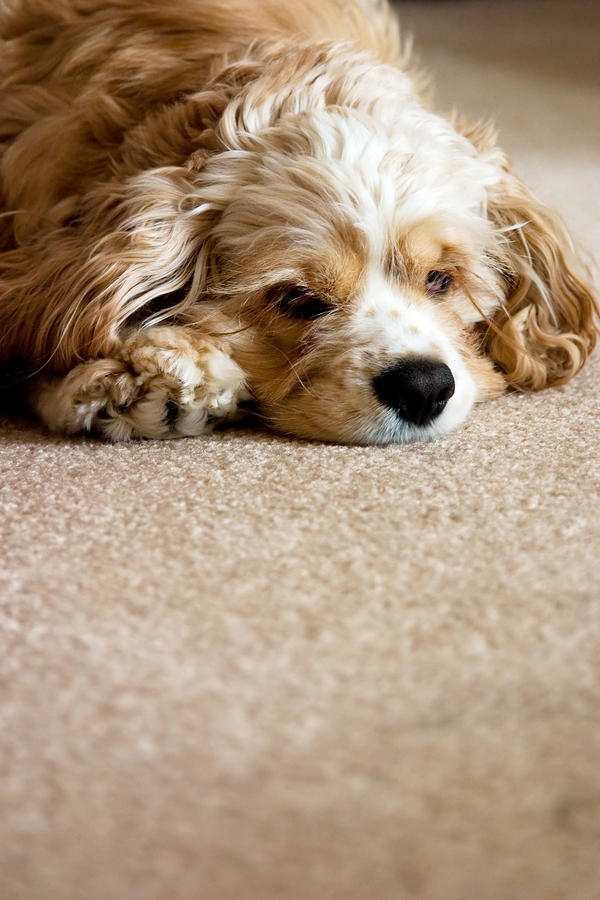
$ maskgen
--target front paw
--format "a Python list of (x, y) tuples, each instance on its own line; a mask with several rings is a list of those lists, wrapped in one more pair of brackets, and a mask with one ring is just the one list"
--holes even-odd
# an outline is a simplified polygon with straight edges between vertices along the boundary
[[(76, 366), (63, 376), (39, 376), (30, 383), (28, 389), (28, 400), (33, 412), (37, 414), (51, 431), (67, 434), (85, 433), (104, 430), (104, 424), (117, 422), (125, 411), (131, 408), (139, 396), (138, 380), (122, 360), (112, 358), (87, 361)], [(129, 437), (126, 428), (120, 439)], [(109, 436), (119, 439), (116, 434)]]
[(197, 340), (183, 328), (164, 327), (137, 334), (125, 341), (121, 353), (123, 361), (137, 376), (141, 389), (141, 397), (127, 413), (127, 417), (142, 435), (165, 438), (198, 435), (210, 430), (216, 422), (229, 420), (236, 417), (240, 403), (250, 399), (243, 372), (227, 353), (205, 340)]
[(140, 332), (127, 339), (113, 358), (88, 361), (77, 366), (64, 376), (37, 380), (32, 386), (30, 397), (32, 407), (52, 430), (70, 434), (93, 431), (115, 441), (143, 438), (165, 439), (209, 433), (216, 423), (237, 418), (239, 404), (250, 399), (245, 383), (244, 373), (228, 354), (205, 339), (196, 338), (183, 327), (164, 327)]

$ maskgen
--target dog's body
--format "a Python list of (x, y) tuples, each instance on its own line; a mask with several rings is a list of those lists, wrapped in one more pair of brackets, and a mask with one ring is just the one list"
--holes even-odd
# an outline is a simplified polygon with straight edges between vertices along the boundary
[(185, 0), (11, 0), (0, 24), (0, 267), (0, 361), (8, 372), (29, 374), (30, 403), (51, 429), (72, 433), (93, 430), (112, 438), (192, 436), (237, 415), (240, 404), (251, 400), (268, 424), (288, 434), (347, 442), (378, 443), (431, 438), (462, 423), (475, 401), (498, 395), (506, 385), (535, 390), (568, 380), (581, 366), (596, 340), (596, 310), (588, 276), (557, 216), (533, 198), (514, 176), (488, 130), (453, 124), (427, 110), (403, 54), (395, 21), (384, 3), (365, 0)]

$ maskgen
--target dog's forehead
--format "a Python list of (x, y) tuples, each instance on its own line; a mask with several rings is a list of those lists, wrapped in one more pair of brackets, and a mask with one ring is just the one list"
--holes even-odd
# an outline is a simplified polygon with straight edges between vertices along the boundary
[[(424, 110), (414, 102), (392, 105), (396, 112), (395, 118), (388, 110), (383, 120), (372, 111), (368, 113), (358, 109), (320, 108), (283, 118), (262, 145), (256, 175), (258, 183), (282, 198), (290, 218), (301, 213), (300, 207), (310, 208), (315, 218), (350, 218), (373, 240), (381, 244), (384, 231), (408, 229), (421, 220), (442, 215), (456, 222), (486, 218), (487, 187), (500, 180), (499, 168), (479, 155), (473, 145), (440, 116)], [(303, 142), (293, 141), (299, 130), (303, 131)]]
[(486, 185), (498, 177), (493, 167), (480, 158), (472, 144), (456, 132), (448, 122), (407, 102), (398, 105), (397, 127), (370, 112), (349, 108), (317, 108), (282, 117), (276, 126), (268, 128), (247, 153), (236, 153), (224, 161), (230, 199), (214, 231), (221, 256), (234, 262), (237, 280), (260, 289), (279, 283), (303, 283), (340, 298), (356, 297), (362, 271), (375, 267), (406, 279), (416, 270), (421, 282), (429, 270), (439, 268), (458, 247), (465, 255), (482, 249), (491, 228), (486, 213)]

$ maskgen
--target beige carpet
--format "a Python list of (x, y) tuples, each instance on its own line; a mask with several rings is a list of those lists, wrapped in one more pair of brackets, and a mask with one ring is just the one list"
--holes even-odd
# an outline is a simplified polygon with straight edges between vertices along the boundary
[[(508, 396), (479, 408), (461, 431), (432, 445), (366, 449), (299, 443), (252, 431), (231, 431), (206, 439), (118, 446), (52, 437), (27, 420), (4, 418), (0, 427), (0, 900), (598, 900), (600, 894), (600, 356), (567, 387), (535, 396)], [(496, 114), (519, 169), (600, 256), (600, 6), (595, 3), (548, 3), (444, 3), (405, 6), (405, 22), (416, 31), (422, 59), (437, 71), (439, 101), (478, 114)]]

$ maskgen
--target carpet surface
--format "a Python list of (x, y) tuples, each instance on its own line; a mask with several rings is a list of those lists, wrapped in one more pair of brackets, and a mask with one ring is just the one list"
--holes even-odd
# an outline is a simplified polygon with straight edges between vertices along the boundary
[[(27, 419), (0, 419), (0, 900), (598, 900), (600, 894), (600, 358), (598, 354), (569, 386), (532, 396), (508, 395), (477, 408), (463, 429), (433, 444), (406, 447), (354, 448), (291, 441), (250, 429), (231, 430), (203, 439), (111, 446), (92, 440), (55, 438)], [(509, 3), (401, 4), (406, 28), (414, 32), (422, 61), (436, 73), (438, 106), (496, 118), (517, 169), (543, 198), (554, 204), (600, 259), (600, 70), (597, 54), (600, 8), (590, 2)]]

